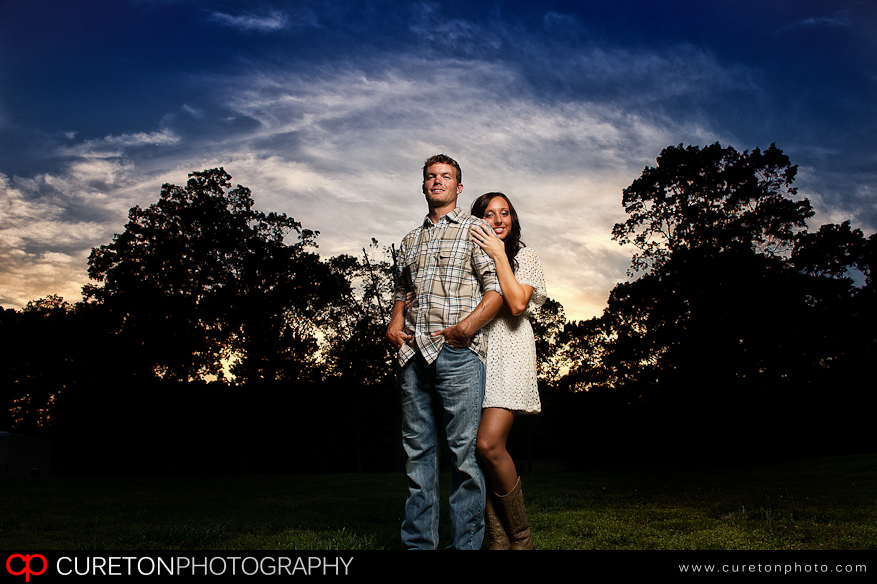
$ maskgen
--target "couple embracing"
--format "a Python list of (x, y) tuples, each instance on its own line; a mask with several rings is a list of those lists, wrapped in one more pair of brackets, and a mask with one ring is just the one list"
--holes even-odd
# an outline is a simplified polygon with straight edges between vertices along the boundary
[(452, 455), (452, 481), (450, 495), (451, 549), (481, 549), (486, 519), (492, 549), (534, 549), (516, 467), (505, 446), (516, 415), (541, 411), (537, 387), (535, 343), (527, 316), (547, 299), (539, 256), (520, 241), (520, 224), (510, 200), (502, 193), (486, 193), (473, 202), (471, 216), (456, 205), (463, 188), (460, 164), (443, 154), (428, 158), (423, 167), (423, 190), (430, 210), (422, 224), (403, 239), (399, 254), (395, 303), (386, 338), (398, 351), (401, 373), (404, 448), (407, 455), (408, 494), (401, 534), (406, 549), (437, 549), (439, 516), (439, 438), (443, 426)]

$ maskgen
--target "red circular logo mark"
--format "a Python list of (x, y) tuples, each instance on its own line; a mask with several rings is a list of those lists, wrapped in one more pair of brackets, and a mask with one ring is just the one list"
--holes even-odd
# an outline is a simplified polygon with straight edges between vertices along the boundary
[[(26, 576), (26, 582), (29, 582), (30, 575), (40, 576), (47, 570), (47, 560), (43, 555), (39, 554), (30, 555), (14, 554), (7, 559), (6, 564), (7, 571), (13, 576), (25, 574)], [(43, 564), (42, 570), (35, 572), (31, 569), (30, 564), (32, 558), (39, 558)], [(13, 571), (11, 566), (13, 558), (20, 558), (24, 563), (24, 568), (20, 571)]]

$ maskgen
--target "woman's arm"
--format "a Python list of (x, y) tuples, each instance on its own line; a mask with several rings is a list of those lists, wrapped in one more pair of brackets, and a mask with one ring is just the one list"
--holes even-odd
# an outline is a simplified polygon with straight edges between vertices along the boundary
[(478, 223), (471, 230), (474, 241), (494, 260), (504, 300), (513, 315), (518, 316), (522, 314), (527, 306), (533, 291), (532, 287), (528, 285), (521, 285), (515, 277), (506, 255), (504, 243), (489, 229)]

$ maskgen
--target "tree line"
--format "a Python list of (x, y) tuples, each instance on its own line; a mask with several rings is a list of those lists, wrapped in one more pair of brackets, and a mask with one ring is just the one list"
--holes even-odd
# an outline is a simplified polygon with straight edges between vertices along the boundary
[[(92, 251), (82, 301), (71, 304), (53, 295), (30, 303), (22, 310), (0, 310), (4, 359), (0, 398), (6, 418), (0, 428), (54, 440), (56, 466), (68, 473), (275, 472), (382, 471), (394, 469), (400, 457), (395, 361), (383, 339), (392, 292), (393, 250), (373, 240), (361, 254), (319, 258), (317, 233), (286, 215), (256, 211), (250, 189), (237, 185), (222, 168), (192, 173), (185, 186), (163, 185), (157, 204), (131, 208), (124, 232)], [(588, 465), (625, 464), (682, 465), (718, 464), (871, 449), (865, 418), (875, 405), (870, 379), (875, 363), (874, 262), (877, 240), (846, 223), (807, 230), (813, 207), (793, 187), (797, 167), (775, 146), (750, 152), (717, 145), (668, 147), (622, 194), (628, 221), (614, 225), (612, 239), (635, 249), (628, 281), (613, 288), (602, 316), (585, 321), (568, 322), (560, 304), (550, 299), (534, 320), (544, 414), (527, 419), (510, 439), (512, 452)]]
[(11, 431), (53, 439), (56, 462), (67, 472), (314, 472), (345, 469), (362, 470), (391, 468), (395, 462), (396, 399), (391, 355), (382, 341), (383, 311), (391, 296), (392, 263), (375, 241), (358, 256), (341, 255), (323, 261), (316, 252), (318, 234), (286, 215), (256, 211), (250, 189), (231, 185), (231, 177), (221, 168), (192, 173), (185, 186), (163, 185), (158, 202), (146, 208), (132, 207), (124, 231), (110, 243), (93, 249), (88, 261), (91, 283), (84, 287), (82, 301), (72, 304), (53, 296), (29, 303), (22, 311), (4, 310), (0, 323), (7, 365), (2, 372), (4, 423)]
[(555, 426), (578, 424), (583, 434), (564, 444), (567, 457), (606, 462), (620, 455), (624, 460), (661, 465), (708, 465), (873, 450), (869, 418), (876, 404), (873, 379), (877, 344), (874, 269), (877, 258), (877, 233), (867, 237), (848, 223), (824, 225), (814, 232), (806, 227), (814, 212), (808, 200), (799, 197), (793, 185), (797, 169), (777, 146), (751, 152), (716, 145), (668, 147), (623, 193), (622, 203), (629, 219), (614, 226), (612, 239), (636, 249), (631, 264), (632, 281), (618, 284), (611, 292), (602, 317), (566, 325), (560, 343), (560, 358), (570, 365), (569, 374), (559, 380), (563, 417)]

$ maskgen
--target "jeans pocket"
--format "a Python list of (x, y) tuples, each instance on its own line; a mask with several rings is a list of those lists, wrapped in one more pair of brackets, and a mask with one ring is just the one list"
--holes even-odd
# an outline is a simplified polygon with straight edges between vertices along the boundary
[(465, 356), (465, 352), (472, 352), (468, 346), (458, 347), (450, 345), (446, 340), (442, 347), (442, 351), (447, 350), (451, 354), (458, 356)]

